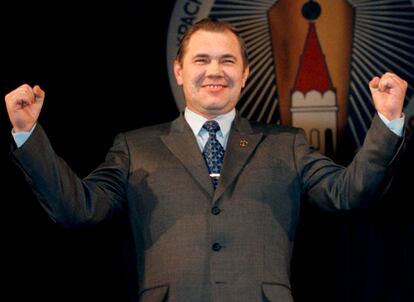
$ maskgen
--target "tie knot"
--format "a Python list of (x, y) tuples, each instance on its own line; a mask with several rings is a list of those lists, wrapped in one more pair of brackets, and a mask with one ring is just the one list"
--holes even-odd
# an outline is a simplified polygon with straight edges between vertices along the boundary
[(213, 120), (209, 120), (204, 123), (203, 128), (207, 130), (209, 133), (210, 134), (214, 134), (220, 130), (220, 127), (217, 121)]

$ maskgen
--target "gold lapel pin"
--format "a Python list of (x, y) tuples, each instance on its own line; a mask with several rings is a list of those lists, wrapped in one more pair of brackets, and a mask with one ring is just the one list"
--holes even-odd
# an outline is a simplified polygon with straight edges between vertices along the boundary
[(243, 147), (241, 148), (246, 147), (248, 146), (248, 141), (246, 139), (242, 138), (240, 141), (240, 147)]

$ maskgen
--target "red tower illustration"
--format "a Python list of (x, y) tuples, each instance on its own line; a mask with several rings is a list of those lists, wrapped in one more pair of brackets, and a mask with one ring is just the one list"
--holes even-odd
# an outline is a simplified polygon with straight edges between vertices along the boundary
[(353, 35), (354, 9), (348, 0), (279, 0), (272, 7), (268, 13), (276, 73), (276, 80), (280, 118), (281, 124), (299, 126), (305, 129), (311, 142), (325, 154), (332, 155), (345, 132), (347, 120), (348, 94)]
[(310, 22), (308, 32), (303, 51), (300, 61), (297, 76), (291, 96), (291, 104), (290, 108), (292, 125), (305, 129), (309, 142), (323, 153), (330, 155), (335, 152), (335, 148), (337, 137), (337, 114), (338, 108), (336, 94), (320, 44), (317, 35), (315, 23)]

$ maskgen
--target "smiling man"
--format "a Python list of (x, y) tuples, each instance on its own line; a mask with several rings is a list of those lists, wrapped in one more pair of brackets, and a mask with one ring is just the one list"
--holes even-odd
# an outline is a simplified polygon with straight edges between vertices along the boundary
[(183, 86), (186, 105), (188, 109), (208, 119), (212, 119), (219, 115), (226, 113), (234, 109), (239, 99), (241, 89), (245, 84), (249, 71), (247, 59), (242, 42), (231, 28), (221, 23), (212, 23), (203, 27), (201, 23), (193, 28), (183, 39), (182, 44), (178, 52), (177, 58), (174, 64), (174, 70), (178, 85)]
[(372, 79), (369, 85), (377, 112), (374, 117), (362, 148), (348, 167), (341, 166), (316, 151), (307, 143), (303, 129), (253, 123), (242, 117), (235, 108), (249, 72), (247, 56), (243, 42), (234, 29), (227, 23), (210, 19), (204, 19), (190, 28), (183, 38), (174, 66), (177, 83), (183, 87), (187, 107), (184, 113), (172, 122), (122, 133), (117, 136), (103, 163), (83, 179), (79, 178), (55, 152), (38, 120), (45, 96), (43, 89), (24, 84), (6, 95), (5, 99), (15, 141), (12, 158), (21, 169), (39, 200), (53, 220), (66, 227), (97, 223), (110, 218), (120, 211), (128, 211), (133, 233), (139, 276), (140, 302), (232, 301), (237, 302), (267, 301), (288, 302), (294, 301), (290, 283), (290, 261), (302, 198), (328, 211), (342, 211), (368, 206), (377, 199), (387, 185), (395, 162), (403, 143), (402, 135), (404, 120), (402, 109), (407, 83), (394, 74), (388, 73)]

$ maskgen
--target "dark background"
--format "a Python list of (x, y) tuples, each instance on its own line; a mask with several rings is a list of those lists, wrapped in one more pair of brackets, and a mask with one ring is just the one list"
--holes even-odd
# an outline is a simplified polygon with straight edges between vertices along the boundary
[[(169, 86), (166, 61), (166, 34), (174, 1), (145, 1), (123, 0), (112, 2), (74, 0), (69, 2), (19, 1), (1, 5), (0, 13), (2, 56), (1, 62), (0, 91), (2, 96), (23, 83), (38, 84), (46, 91), (46, 99), (39, 121), (45, 129), (55, 149), (80, 176), (85, 176), (102, 161), (116, 133), (173, 119), (179, 114)], [(11, 128), (3, 101), (0, 105), (1, 233), (1, 301), (136, 301), (137, 291), (134, 264), (131, 260), (131, 247), (128, 241), (129, 230), (124, 216), (92, 228), (76, 230), (63, 230), (51, 221), (30, 191), (21, 173), (10, 160)], [(346, 215), (328, 214), (304, 205), (296, 241), (292, 266), (292, 281), (297, 301), (414, 301), (412, 206), (414, 199), (411, 194), (413, 159), (411, 146), (390, 193), (372, 210)]]

